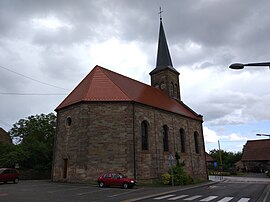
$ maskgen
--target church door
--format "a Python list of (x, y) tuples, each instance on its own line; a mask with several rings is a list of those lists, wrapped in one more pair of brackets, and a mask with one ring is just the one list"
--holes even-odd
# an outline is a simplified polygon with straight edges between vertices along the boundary
[(67, 171), (68, 159), (64, 159), (64, 163), (63, 172), (63, 177), (64, 179), (67, 178)]

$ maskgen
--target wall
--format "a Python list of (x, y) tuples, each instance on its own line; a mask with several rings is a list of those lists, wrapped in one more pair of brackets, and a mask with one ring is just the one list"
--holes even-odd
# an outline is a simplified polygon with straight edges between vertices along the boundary
[[(130, 177), (135, 177), (139, 180), (146, 180), (157, 179), (168, 170), (168, 160), (169, 154), (173, 154), (177, 151), (184, 162), (186, 171), (194, 178), (199, 179), (207, 179), (202, 128), (202, 122), (161, 110), (158, 110), (151, 107), (139, 104), (134, 104), (130, 102), (90, 102), (92, 103), (79, 104), (68, 107), (59, 111), (57, 115), (57, 135), (55, 139), (54, 158), (54, 165), (52, 177), (54, 181), (91, 181), (96, 180), (99, 175), (104, 172), (113, 171), (121, 172)], [(141, 124), (145, 119), (149, 125), (149, 145), (148, 150), (141, 150)], [(169, 152), (163, 152), (163, 141), (162, 126), (167, 125), (169, 129)], [(186, 152), (181, 154), (179, 132), (180, 128), (184, 128), (186, 135)], [(194, 131), (197, 131), (199, 135), (199, 154), (195, 153)], [(64, 171), (64, 158), (67, 162), (67, 177), (63, 179)], [(135, 156), (133, 150), (133, 138), (135, 138)], [(71, 119), (71, 123), (68, 127), (67, 120), (69, 116)], [(134, 125), (134, 137), (133, 134), (133, 123)], [(135, 168), (134, 165), (134, 157), (135, 159)]]

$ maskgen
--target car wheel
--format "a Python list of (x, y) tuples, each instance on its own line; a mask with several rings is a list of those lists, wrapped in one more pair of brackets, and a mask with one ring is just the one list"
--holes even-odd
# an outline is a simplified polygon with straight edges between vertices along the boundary
[(15, 178), (17, 179), (14, 179), (13, 183), (14, 181), (14, 184), (17, 184), (19, 182), (19, 178)]
[(129, 184), (128, 183), (124, 183), (123, 186), (124, 190), (125, 189), (129, 188)]
[(99, 187), (101, 188), (105, 187), (105, 186), (104, 182), (100, 181), (102, 182), (99, 182)]

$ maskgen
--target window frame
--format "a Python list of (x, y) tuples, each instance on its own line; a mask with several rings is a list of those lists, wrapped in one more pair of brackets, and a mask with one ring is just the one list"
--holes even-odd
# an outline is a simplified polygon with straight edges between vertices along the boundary
[(141, 126), (141, 149), (144, 150), (148, 150), (149, 148), (149, 141), (148, 141), (149, 139), (148, 130), (149, 132), (148, 128), (148, 124), (149, 125), (147, 121), (143, 120), (145, 121), (142, 121)]
[(168, 138), (169, 134), (168, 133), (169, 129), (167, 125), (163, 125), (163, 150), (164, 152), (168, 152), (169, 150), (169, 136)]

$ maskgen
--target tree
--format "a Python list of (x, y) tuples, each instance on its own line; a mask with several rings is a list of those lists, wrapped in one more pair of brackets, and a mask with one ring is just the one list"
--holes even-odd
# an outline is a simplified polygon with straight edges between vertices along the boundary
[(51, 147), (53, 144), (53, 138), (55, 133), (56, 127), (56, 118), (55, 114), (51, 113), (47, 115), (43, 114), (32, 116), (27, 117), (27, 119), (21, 119), (16, 123), (12, 126), (14, 127), (9, 131), (10, 136), (14, 139), (19, 143), (25, 142), (29, 139), (31, 140), (30, 141), (34, 139), (40, 142), (45, 142), (49, 144)]
[[(242, 156), (242, 152), (232, 153), (234, 152), (227, 152), (223, 150), (219, 150), (213, 149), (215, 150), (211, 150), (209, 153), (221, 167), (222, 164), (222, 168), (226, 171), (229, 171), (230, 168), (234, 167), (234, 164), (239, 161), (240, 161)], [(221, 156), (222, 163), (220, 161), (220, 154)]]
[(7, 166), (14, 166), (15, 163), (19, 163), (21, 167), (25, 168), (29, 168), (39, 170), (48, 170), (51, 168), (53, 151), (53, 146), (54, 136), (56, 129), (56, 116), (52, 113), (47, 115), (43, 114), (33, 116), (30, 116), (25, 119), (21, 119), (13, 125), (13, 128), (9, 131), (9, 135), (16, 140), (17, 144), (9, 147), (5, 148), (5, 152), (0, 152), (0, 165), (3, 164)]

